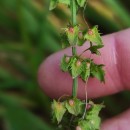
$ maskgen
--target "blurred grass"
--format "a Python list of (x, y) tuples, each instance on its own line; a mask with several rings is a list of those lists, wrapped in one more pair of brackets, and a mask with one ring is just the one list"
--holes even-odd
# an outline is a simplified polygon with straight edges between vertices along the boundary
[[(61, 48), (59, 37), (60, 26), (61, 28), (67, 24), (67, 20), (70, 16), (69, 12), (67, 8), (61, 5), (55, 10), (52, 12), (48, 12), (48, 8), (49, 0), (0, 0), (0, 122), (0, 130), (29, 130), (27, 129), (35, 130), (55, 130), (54, 126), (52, 126), (50, 117), (51, 113), (50, 106), (50, 100), (41, 90), (37, 82), (37, 71), (40, 64), (48, 55), (57, 51)], [(130, 27), (130, 13), (129, 9), (126, 5), (130, 4), (130, 1), (116, 0), (91, 0), (88, 5), (85, 14), (86, 18), (91, 26), (97, 24), (98, 24), (100, 29), (103, 34), (110, 33), (124, 29)], [(104, 118), (110, 117), (119, 113), (128, 108), (130, 103), (130, 92), (126, 91), (118, 94), (100, 99), (98, 101), (103, 100), (107, 107), (102, 113)], [(81, 16), (77, 18), (83, 23)]]

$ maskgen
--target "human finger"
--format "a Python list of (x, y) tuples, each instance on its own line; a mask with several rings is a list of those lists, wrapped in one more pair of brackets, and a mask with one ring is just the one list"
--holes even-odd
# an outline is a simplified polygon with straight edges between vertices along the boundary
[[(95, 62), (101, 64), (105, 64), (105, 68), (106, 74), (105, 78), (106, 80), (105, 84), (100, 83), (97, 79), (91, 78), (89, 79), (88, 84), (88, 90), (87, 88), (88, 93), (88, 97), (91, 98), (101, 97), (102, 96), (111, 94), (116, 93), (125, 89), (130, 89), (130, 81), (129, 83), (130, 77), (130, 53), (129, 55), (130, 49), (130, 34), (130, 29), (128, 29), (123, 31), (108, 35), (102, 37), (105, 47), (101, 49), (101, 56), (98, 56), (94, 55), (93, 58)], [(63, 50), (52, 55), (45, 60), (41, 65), (38, 72), (38, 80), (40, 85), (43, 89), (45, 93), (51, 97), (56, 98), (57, 98), (65, 94), (71, 95), (72, 87), (72, 81), (71, 76), (67, 73), (62, 72), (60, 69), (60, 61), (64, 54), (71, 55), (71, 48), (66, 48), (68, 49)], [(85, 99), (84, 83), (80, 78), (79, 81), (78, 96), (83, 99), (84, 97)], [(83, 47), (78, 47), (77, 49), (79, 54), (84, 50), (86, 49), (89, 44), (86, 42)], [(85, 57), (89, 57), (89, 52), (87, 52), (83, 54)]]
[(125, 112), (121, 114), (120, 115), (113, 118), (107, 120), (103, 122), (102, 127), (101, 125), (101, 130), (130, 130), (130, 109)]

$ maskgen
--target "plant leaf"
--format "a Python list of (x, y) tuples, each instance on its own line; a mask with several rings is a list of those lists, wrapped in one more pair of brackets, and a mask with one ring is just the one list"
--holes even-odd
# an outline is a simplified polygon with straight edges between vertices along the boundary
[(95, 77), (102, 82), (105, 82), (105, 77), (104, 79), (105, 75), (105, 71), (103, 69), (104, 65), (100, 64), (101, 65), (96, 65), (96, 64), (92, 62), (91, 65), (91, 71), (90, 69), (91, 73), (90, 71), (92, 77)]
[(76, 45), (78, 41), (78, 39), (79, 27), (77, 26), (73, 27), (69, 27), (66, 29), (66, 33), (68, 38), (68, 40), (71, 46), (72, 45)]
[(70, 70), (72, 77), (74, 78), (80, 75), (83, 70), (83, 66), (81, 61), (81, 63), (81, 65), (77, 65), (77, 62), (80, 62), (80, 60), (79, 60), (76, 58), (74, 58), (70, 66), (71, 67)]
[(42, 118), (42, 120), (35, 115), (33, 114), (28, 110), (24, 107), (22, 107), (23, 105), (21, 103), (21, 97), (17, 96), (19, 97), (12, 95), (14, 96), (12, 96), (3, 92), (0, 92), (0, 102), (1, 108), (4, 108), (4, 110), (2, 114), (3, 118), (3, 122), (4, 128), (5, 126), (7, 130), (30, 130), (28, 129), (33, 130), (51, 130), (55, 129), (53, 128), (46, 123)]
[(77, 2), (80, 7), (84, 7), (86, 2), (86, 0), (77, 0)]
[(90, 100), (88, 104), (91, 104), (92, 106), (93, 107), (89, 110), (88, 111), (87, 116), (86, 114), (86, 119), (90, 120), (94, 117), (92, 116), (99, 116), (99, 111), (100, 113), (101, 109), (105, 107), (103, 104), (95, 104), (91, 101)]
[(80, 130), (95, 130), (93, 129), (92, 129), (90, 123), (86, 120), (82, 120), (78, 122), (78, 126), (82, 129)]
[(60, 123), (64, 114), (65, 114), (66, 110), (64, 102), (60, 103), (62, 102), (56, 102), (54, 99), (52, 105), (53, 114), (53, 118), (56, 118), (57, 122)]
[(85, 42), (85, 40), (83, 39), (78, 39), (77, 45), (80, 46), (82, 46)]
[(62, 32), (61, 37), (62, 48), (66, 48), (70, 46), (67, 35), (65, 34), (67, 33), (63, 33)]
[(8, 106), (7, 108), (6, 106), (6, 111), (4, 119), (4, 123), (7, 130), (30, 130), (28, 129), (33, 130), (52, 130), (55, 128), (52, 128), (45, 122), (36, 116), (34, 115), (29, 111), (28, 111), (25, 109), (21, 107), (16, 107)]
[(87, 49), (90, 50), (92, 54), (95, 54), (100, 55), (100, 52), (97, 50), (103, 47), (103, 45), (98, 45), (100, 46), (92, 46), (89, 48)]
[(74, 104), (72, 107), (69, 103), (69, 99), (67, 102), (66, 100), (65, 106), (69, 113), (70, 113), (76, 116), (80, 114), (82, 112), (83, 102), (76, 98), (71, 100), (75, 101), (74, 102)]
[(93, 117), (93, 119), (89, 120), (85, 120), (79, 121), (78, 126), (83, 130), (100, 130), (101, 119), (98, 117)]
[(80, 31), (78, 34), (78, 40), (77, 44), (78, 46), (82, 46), (85, 42), (84, 35), (84, 33)]
[(55, 9), (58, 3), (58, 0), (51, 0), (49, 8), (49, 10), (51, 10)]
[(94, 26), (91, 30), (90, 28), (84, 38), (89, 41), (93, 43), (96, 43), (98, 45), (103, 45), (103, 43), (100, 35), (98, 31), (98, 26)]
[(83, 67), (83, 70), (80, 76), (81, 76), (82, 80), (85, 81), (87, 80), (90, 75), (90, 68), (87, 64), (87, 63), (91, 64), (88, 62), (84, 62), (82, 63)]
[(100, 129), (100, 126), (101, 120), (99, 116), (99, 114), (100, 110), (105, 106), (102, 104), (95, 104), (91, 101), (89, 101), (89, 104), (93, 105), (91, 106), (93, 107), (89, 110), (88, 111), (85, 118), (89, 123), (92, 129), (93, 128), (95, 130)]
[[(63, 58), (62, 58), (60, 67), (62, 71), (67, 72), (70, 66), (73, 61), (74, 58), (73, 57), (69, 57), (66, 55), (65, 54)], [(66, 59), (67, 57), (70, 58), (67, 63)]]
[(58, 3), (67, 4), (65, 5), (70, 5), (70, 0), (51, 0), (49, 8), (49, 10), (51, 10), (55, 9), (58, 4)]
[(66, 5), (70, 5), (70, 0), (59, 0), (59, 3), (66, 4)]

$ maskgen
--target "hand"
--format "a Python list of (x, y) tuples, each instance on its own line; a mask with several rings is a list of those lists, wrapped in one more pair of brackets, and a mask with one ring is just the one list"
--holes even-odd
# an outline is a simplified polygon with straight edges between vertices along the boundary
[[(130, 90), (130, 29), (126, 30), (105, 36), (103, 36), (103, 40), (105, 47), (101, 49), (101, 56), (93, 56), (94, 61), (101, 64), (101, 63), (105, 64), (106, 78), (105, 76), (106, 82), (105, 84), (101, 84), (98, 80), (93, 78), (88, 81), (88, 86), (87, 90), (88, 94), (88, 98), (95, 98), (112, 94), (125, 90)], [(54, 54), (47, 58), (39, 68), (38, 79), (40, 85), (43, 89), (45, 93), (51, 97), (56, 98), (57, 98), (65, 94), (67, 94), (71, 95), (72, 84), (72, 80), (68, 73), (61, 72), (60, 67), (60, 60), (61, 58), (64, 54), (71, 55), (71, 48), (69, 48)], [(130, 108), (129, 110), (118, 116), (108, 120), (103, 123), (101, 127), (101, 130), (130, 130)], [(79, 80), (79, 84), (78, 97), (82, 99), (85, 99), (84, 84), (80, 78)], [(82, 47), (77, 48), (78, 50), (78, 54), (79, 54), (84, 50), (86, 49), (89, 44), (87, 43)], [(88, 57), (90, 56), (89, 52), (85, 52), (83, 56)]]

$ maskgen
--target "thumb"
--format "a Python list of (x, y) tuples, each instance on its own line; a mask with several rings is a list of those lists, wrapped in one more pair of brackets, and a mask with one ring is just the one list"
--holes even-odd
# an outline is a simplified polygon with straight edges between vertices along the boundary
[(130, 130), (130, 109), (125, 112), (121, 114), (120, 115), (115, 117), (111, 119), (109, 119), (104, 122), (101, 127), (101, 130)]

